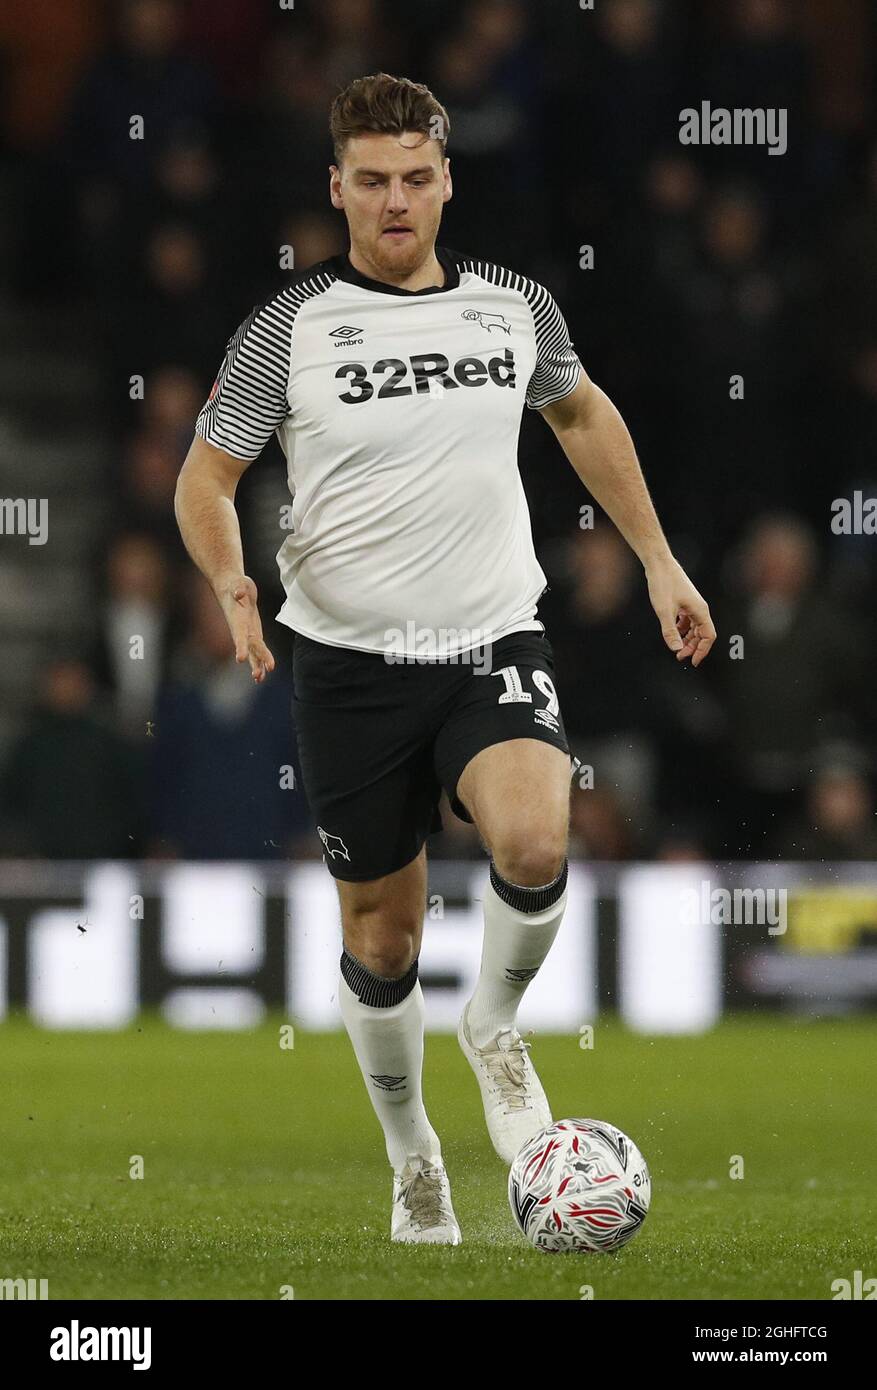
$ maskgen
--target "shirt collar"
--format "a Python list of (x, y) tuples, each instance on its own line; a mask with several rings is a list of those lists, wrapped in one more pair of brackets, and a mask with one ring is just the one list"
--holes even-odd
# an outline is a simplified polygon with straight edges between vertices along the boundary
[(344, 253), (332, 259), (332, 267), (338, 278), (373, 292), (409, 297), (415, 297), (443, 293), (458, 287), (460, 279), (459, 272), (456, 262), (445, 247), (436, 246), (435, 250), (436, 256), (445, 274), (444, 284), (440, 286), (428, 286), (419, 290), (411, 290), (367, 277), (355, 268), (350, 262), (348, 253)]

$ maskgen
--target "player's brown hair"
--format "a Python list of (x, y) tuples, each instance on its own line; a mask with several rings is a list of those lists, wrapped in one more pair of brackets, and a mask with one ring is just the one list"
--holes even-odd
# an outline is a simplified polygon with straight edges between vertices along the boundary
[(340, 165), (348, 138), (363, 133), (385, 133), (399, 135), (406, 131), (416, 131), (437, 140), (444, 159), (450, 124), (447, 111), (425, 85), (380, 72), (354, 80), (335, 97), (330, 114), (330, 128), (336, 163)]

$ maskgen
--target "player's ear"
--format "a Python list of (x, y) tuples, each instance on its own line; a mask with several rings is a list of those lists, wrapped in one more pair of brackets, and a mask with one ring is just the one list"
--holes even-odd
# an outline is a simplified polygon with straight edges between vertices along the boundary
[(343, 209), (344, 204), (341, 189), (341, 172), (339, 166), (331, 165), (329, 170), (330, 174), (330, 199), (332, 206), (338, 209)]
[(446, 202), (450, 200), (453, 194), (453, 188), (450, 170), (450, 160), (446, 157), (444, 161), (443, 178), (444, 179), (442, 201)]

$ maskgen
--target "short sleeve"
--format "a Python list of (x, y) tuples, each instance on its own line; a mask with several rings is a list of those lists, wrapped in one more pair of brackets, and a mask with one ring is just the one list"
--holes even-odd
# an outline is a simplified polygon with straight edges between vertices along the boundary
[(203, 439), (237, 458), (251, 460), (257, 458), (273, 434), (290, 412), (287, 394), (290, 360), (291, 327), (283, 315), (270, 303), (253, 310), (229, 341), (225, 357), (208, 398), (198, 415), (195, 430)]
[(526, 404), (530, 409), (538, 410), (570, 393), (577, 384), (582, 365), (574, 349), (565, 320), (553, 297), (543, 286), (536, 286), (537, 291), (531, 302), (534, 320), (537, 358), (535, 367), (527, 387)]

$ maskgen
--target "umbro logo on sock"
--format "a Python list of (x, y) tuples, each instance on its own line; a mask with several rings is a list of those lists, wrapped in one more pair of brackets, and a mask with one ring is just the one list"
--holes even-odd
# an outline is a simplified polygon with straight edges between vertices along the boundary
[(381, 1074), (370, 1074), (371, 1080), (380, 1088), (386, 1091), (397, 1091), (403, 1089), (404, 1084), (407, 1080), (407, 1075), (398, 1076)]
[(507, 980), (516, 982), (525, 983), (531, 980), (538, 972), (539, 966), (534, 968), (516, 969), (506, 968), (505, 973)]

